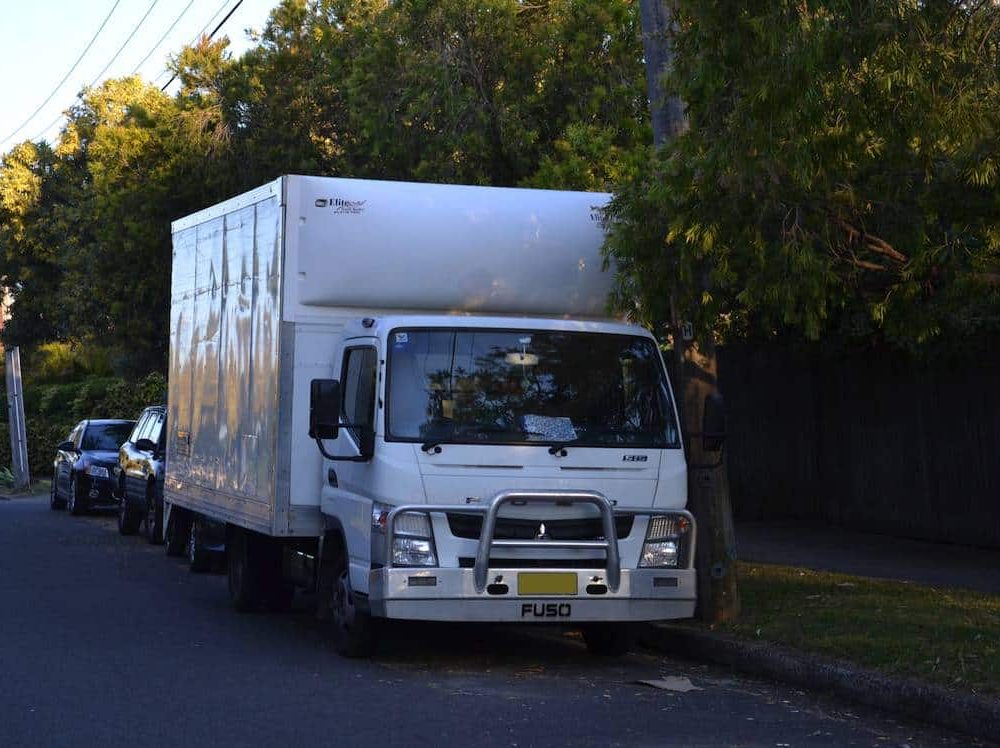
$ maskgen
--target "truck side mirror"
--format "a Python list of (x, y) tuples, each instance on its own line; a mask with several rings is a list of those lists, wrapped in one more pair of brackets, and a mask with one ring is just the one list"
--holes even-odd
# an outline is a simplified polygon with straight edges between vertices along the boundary
[(371, 459), (374, 454), (375, 449), (375, 432), (373, 427), (369, 426), (363, 426), (360, 431), (360, 438), (359, 449), (361, 457), (366, 460)]
[(341, 396), (339, 380), (330, 379), (315, 379), (311, 381), (310, 400), (309, 427), (309, 437), (316, 439), (336, 439), (339, 433)]
[(702, 449), (706, 452), (717, 452), (721, 450), (726, 438), (726, 414), (723, 396), (718, 391), (706, 396), (704, 403), (702, 427)]

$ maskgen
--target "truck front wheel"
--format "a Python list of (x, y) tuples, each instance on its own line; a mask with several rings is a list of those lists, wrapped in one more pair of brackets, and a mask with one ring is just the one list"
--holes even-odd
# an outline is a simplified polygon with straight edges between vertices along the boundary
[(613, 657), (625, 655), (636, 645), (638, 631), (634, 625), (625, 623), (606, 623), (604, 624), (590, 624), (583, 627), (582, 632), (583, 638), (589, 652), (596, 655)]
[(358, 607), (356, 596), (351, 587), (346, 549), (342, 542), (337, 542), (321, 563), (318, 594), (318, 616), (328, 624), (334, 649), (342, 656), (353, 658), (369, 656), (374, 651), (376, 642), (376, 622), (368, 612)]

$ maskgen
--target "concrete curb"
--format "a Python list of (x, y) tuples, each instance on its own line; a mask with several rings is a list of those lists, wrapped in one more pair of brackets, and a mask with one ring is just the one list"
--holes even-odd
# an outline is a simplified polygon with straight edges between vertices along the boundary
[(910, 679), (899, 678), (830, 658), (816, 656), (772, 644), (742, 640), (729, 635), (670, 624), (651, 624), (643, 631), (643, 643), (662, 652), (684, 658), (693, 658), (728, 666), (753, 675), (763, 676), (810, 689), (820, 689), (859, 703), (994, 742), (1000, 734), (1000, 700), (971, 695)]

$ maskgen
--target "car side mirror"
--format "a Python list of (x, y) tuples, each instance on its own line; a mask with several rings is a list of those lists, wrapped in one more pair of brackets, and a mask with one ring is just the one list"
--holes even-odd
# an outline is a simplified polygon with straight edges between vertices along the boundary
[(330, 379), (315, 379), (311, 381), (310, 396), (309, 427), (309, 437), (316, 439), (336, 439), (339, 433), (340, 417), (340, 405), (341, 401), (339, 380)]
[(156, 452), (156, 446), (152, 440), (145, 438), (140, 438), (135, 444), (136, 449), (141, 451)]
[(65, 451), (76, 452), (77, 450), (76, 445), (71, 441), (64, 441), (58, 445), (57, 450), (61, 451)]
[(717, 452), (721, 450), (726, 438), (726, 414), (723, 396), (719, 392), (714, 392), (706, 397), (704, 404), (702, 426), (702, 449), (706, 452)]

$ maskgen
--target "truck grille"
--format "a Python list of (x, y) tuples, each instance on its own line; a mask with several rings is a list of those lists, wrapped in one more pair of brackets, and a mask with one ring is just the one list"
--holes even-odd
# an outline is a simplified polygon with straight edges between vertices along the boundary
[[(525, 519), (497, 518), (494, 539), (531, 540), (535, 538), (541, 523), (544, 522), (547, 535), (554, 540), (597, 540), (603, 538), (602, 524), (600, 518), (582, 519)], [(456, 537), (468, 539), (479, 539), (484, 518), (480, 516), (448, 513), (447, 517), (451, 533)], [(616, 515), (615, 520), (617, 538), (626, 538), (631, 532), (634, 520), (634, 515)]]
[[(488, 568), (495, 569), (523, 569), (532, 568), (587, 569), (592, 568), (603, 569), (607, 566), (605, 558), (583, 559), (536, 559), (491, 557)], [(476, 560), (471, 557), (458, 557), (460, 568), (473, 568)]]

